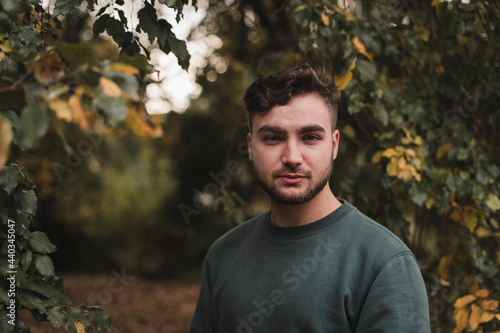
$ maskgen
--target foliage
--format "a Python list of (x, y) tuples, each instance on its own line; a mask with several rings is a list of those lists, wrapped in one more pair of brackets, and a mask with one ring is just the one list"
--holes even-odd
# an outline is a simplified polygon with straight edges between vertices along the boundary
[[(331, 183), (335, 193), (349, 200), (362, 210), (393, 230), (408, 244), (419, 259), (429, 293), (433, 332), (448, 332), (453, 326), (457, 332), (468, 328), (478, 332), (492, 332), (500, 329), (497, 306), (485, 309), (480, 301), (454, 313), (454, 302), (462, 296), (486, 289), (491, 301), (500, 299), (500, 251), (499, 213), (500, 209), (500, 162), (498, 155), (499, 138), (496, 133), (500, 115), (498, 107), (500, 62), (499, 56), (500, 6), (499, 1), (426, 1), (422, 2), (392, 1), (321, 1), (291, 0), (284, 3), (270, 0), (231, 3), (213, 0), (205, 24), (226, 43), (218, 52), (219, 57), (227, 60), (230, 69), (213, 84), (203, 84), (211, 91), (223, 91), (228, 83), (241, 82), (234, 90), (241, 91), (257, 75), (261, 76), (303, 59), (324, 61), (342, 92), (342, 102), (339, 113), (339, 128), (341, 132), (341, 148)], [(477, 321), (480, 307), (488, 320)], [(228, 115), (231, 111), (223, 108), (213, 108)]]
[[(108, 2), (99, 8), (96, 0), (87, 0), (85, 4), (98, 18), (91, 24), (95, 44), (66, 36), (64, 27), (71, 24), (70, 16), (81, 20), (79, 10), (84, 0), (57, 0), (52, 8), (45, 8), (36, 0), (0, 1), (0, 207), (2, 251), (0, 274), (2, 278), (0, 312), (2, 316), (2, 332), (29, 332), (29, 328), (17, 319), (17, 309), (29, 309), (36, 320), (49, 322), (56, 328), (65, 328), (77, 333), (88, 330), (107, 331), (111, 330), (109, 316), (102, 312), (102, 308), (86, 306), (74, 307), (64, 293), (61, 279), (56, 277), (52, 261), (48, 255), (56, 250), (44, 232), (30, 230), (36, 210), (37, 200), (34, 186), (23, 167), (16, 163), (6, 164), (12, 148), (25, 152), (33, 152), (38, 140), (50, 132), (58, 133), (69, 155), (77, 155), (66, 143), (66, 133), (75, 125), (90, 133), (101, 119), (112, 129), (124, 124), (138, 137), (156, 138), (162, 135), (161, 127), (150, 120), (144, 107), (142, 79), (153, 70), (148, 62), (149, 48), (154, 44), (166, 53), (172, 52), (184, 68), (188, 66), (190, 57), (184, 41), (178, 40), (172, 30), (172, 25), (157, 16), (154, 1), (144, 1), (141, 8), (129, 17), (124, 14), (125, 2), (121, 0)], [(99, 54), (93, 45), (100, 42), (98, 37), (105, 32), (113, 39), (116, 52)], [(183, 18), (182, 11), (187, 1), (158, 0), (160, 4), (177, 11), (177, 21)], [(15, 270), (15, 283), (6, 287), (8, 279)], [(140, 34), (147, 34), (149, 45), (141, 41)], [(69, 166), (62, 165), (58, 176), (67, 171)], [(15, 223), (15, 238), (8, 232)], [(12, 314), (12, 323), (5, 321), (8, 313)], [(8, 308), (13, 300), (16, 306), (12, 311)], [(128, 22), (135, 15), (139, 18), (134, 22)]]

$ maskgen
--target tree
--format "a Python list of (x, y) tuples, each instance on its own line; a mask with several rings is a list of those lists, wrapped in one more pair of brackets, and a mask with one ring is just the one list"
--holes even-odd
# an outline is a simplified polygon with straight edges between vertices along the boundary
[[(207, 14), (207, 26), (224, 41), (224, 46), (217, 51), (219, 58), (226, 59), (229, 69), (214, 82), (204, 82), (202, 96), (219, 105), (214, 112), (234, 115), (233, 99), (227, 87), (232, 84), (232, 91), (241, 92), (253, 79), (304, 59), (325, 63), (342, 92), (339, 120), (342, 144), (331, 183), (334, 191), (397, 233), (411, 248), (419, 260), (429, 293), (433, 332), (473, 330), (489, 333), (500, 329), (498, 302), (500, 295), (499, 263), (500, 163), (498, 155), (499, 93), (500, 9), (498, 1), (317, 1), (295, 0), (288, 1), (256, 0), (232, 2), (212, 1)], [(230, 101), (231, 109), (224, 107), (219, 94)], [(243, 121), (239, 130), (245, 132)], [(207, 67), (206, 74), (215, 69)]]
[[(138, 137), (159, 137), (162, 129), (148, 118), (143, 101), (144, 77), (153, 70), (148, 61), (151, 44), (167, 53), (172, 52), (185, 69), (189, 63), (189, 55), (184, 41), (178, 40), (172, 30), (172, 25), (157, 15), (154, 1), (144, 1), (140, 9), (131, 15), (135, 22), (130, 23), (124, 13), (125, 1), (111, 1), (99, 8), (96, 0), (88, 0), (85, 4), (90, 12), (97, 11), (97, 19), (90, 23), (95, 39), (83, 43), (73, 29), (63, 29), (75, 20), (83, 25), (88, 21), (81, 18), (78, 9), (84, 1), (57, 0), (52, 8), (44, 8), (37, 0), (0, 1), (0, 143), (0, 201), (1, 241), (0, 274), (2, 278), (0, 311), (2, 332), (29, 332), (29, 328), (17, 319), (18, 309), (29, 309), (36, 320), (49, 322), (56, 328), (65, 328), (75, 332), (83, 332), (90, 329), (110, 331), (110, 317), (98, 306), (71, 306), (71, 302), (64, 294), (61, 278), (56, 277), (52, 261), (48, 255), (56, 250), (44, 232), (32, 231), (31, 226), (37, 207), (36, 187), (20, 163), (13, 162), (6, 165), (11, 151), (35, 152), (36, 142), (47, 133), (57, 133), (64, 144), (66, 132), (74, 130), (74, 125), (87, 133), (102, 125), (115, 128), (124, 124)], [(112, 37), (109, 54), (98, 54), (93, 44), (103, 41), (97, 37), (105, 32)], [(159, 0), (160, 4), (177, 11), (177, 22), (182, 18), (182, 10), (187, 1)], [(68, 170), (68, 165), (60, 165), (59, 176)], [(80, 153), (66, 145), (69, 154), (76, 156)], [(147, 40), (142, 42), (141, 33), (147, 35)]]

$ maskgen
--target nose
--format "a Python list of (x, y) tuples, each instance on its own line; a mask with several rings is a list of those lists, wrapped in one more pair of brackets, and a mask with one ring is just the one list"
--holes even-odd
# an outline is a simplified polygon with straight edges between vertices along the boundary
[(303, 161), (302, 152), (301, 154), (300, 148), (298, 144), (295, 140), (288, 140), (284, 146), (283, 148), (282, 159), (283, 164), (292, 165), (298, 165), (302, 163)]

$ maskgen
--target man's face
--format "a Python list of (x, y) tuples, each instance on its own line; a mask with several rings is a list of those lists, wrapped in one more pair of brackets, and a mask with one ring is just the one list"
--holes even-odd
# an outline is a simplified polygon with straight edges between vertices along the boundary
[(293, 205), (298, 205), (309, 201), (324, 191), (329, 190), (327, 186), (332, 170), (333, 162), (337, 155), (339, 139), (339, 134), (338, 130), (333, 131), (330, 115), (327, 107), (321, 98), (314, 94), (293, 98), (290, 103), (284, 106), (276, 106), (267, 112), (255, 114), (252, 121), (252, 132), (248, 134), (249, 155), (252, 160), (257, 180), (272, 200), (280, 204)]

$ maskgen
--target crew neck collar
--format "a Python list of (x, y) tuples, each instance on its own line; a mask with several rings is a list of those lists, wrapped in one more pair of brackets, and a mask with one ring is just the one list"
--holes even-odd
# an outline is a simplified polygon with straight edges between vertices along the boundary
[(271, 211), (268, 211), (265, 217), (264, 223), (264, 227), (267, 233), (274, 237), (285, 239), (295, 239), (309, 236), (331, 226), (341, 219), (345, 215), (355, 208), (343, 199), (338, 198), (342, 205), (331, 213), (316, 221), (303, 225), (295, 227), (284, 227), (273, 224), (271, 220)]

